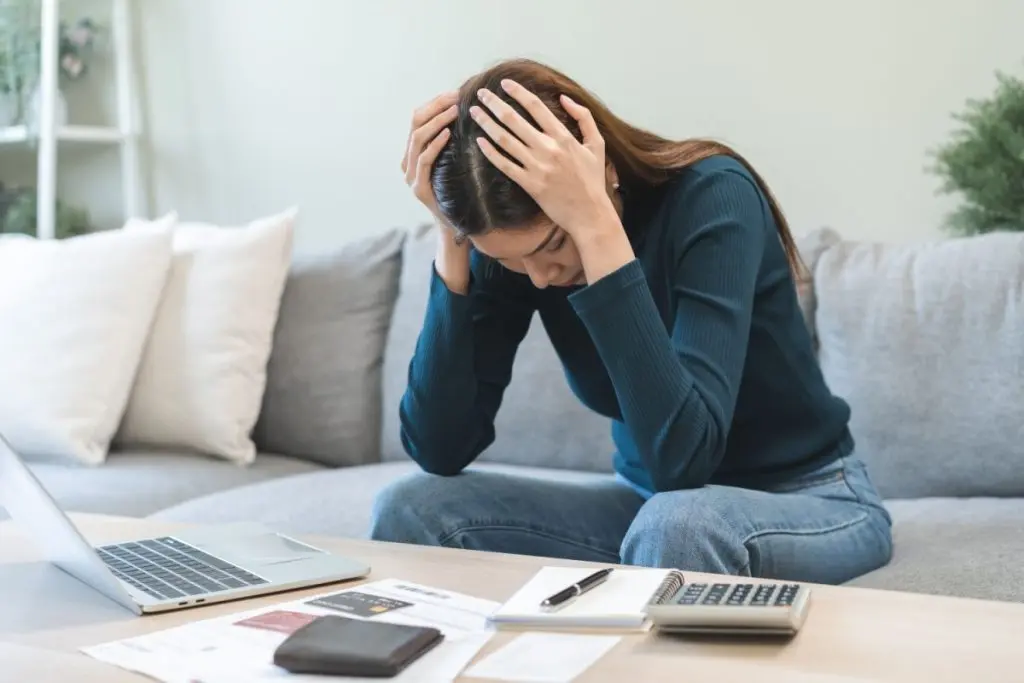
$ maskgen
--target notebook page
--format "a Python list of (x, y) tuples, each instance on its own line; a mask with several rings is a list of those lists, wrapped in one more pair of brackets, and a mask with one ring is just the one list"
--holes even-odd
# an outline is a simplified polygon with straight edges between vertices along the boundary
[(540, 609), (540, 603), (547, 597), (579, 581), (594, 572), (595, 568), (544, 567), (494, 613), (494, 622), (552, 624), (641, 626), (645, 620), (644, 608), (669, 574), (669, 570), (646, 568), (614, 569), (603, 584), (580, 596), (560, 609), (550, 612)]

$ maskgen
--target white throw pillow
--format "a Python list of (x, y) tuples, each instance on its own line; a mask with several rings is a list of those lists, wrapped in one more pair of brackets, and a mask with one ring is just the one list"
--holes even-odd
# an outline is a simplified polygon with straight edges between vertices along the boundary
[(169, 271), (172, 254), (172, 226), (177, 216), (170, 214), (156, 221), (129, 220), (130, 230), (107, 231), (61, 240), (39, 240), (23, 237), (0, 237), (0, 431), (19, 454), (30, 460), (71, 460), (94, 466), (104, 462), (133, 385), (134, 378)]
[(291, 261), (296, 209), (239, 226), (218, 226), (206, 223), (182, 222), (175, 227), (174, 254), (170, 273), (127, 408), (115, 442), (125, 446), (185, 450), (247, 464), (254, 460), (256, 450), (250, 435), (259, 415), (266, 383), (266, 372), (284, 286)]

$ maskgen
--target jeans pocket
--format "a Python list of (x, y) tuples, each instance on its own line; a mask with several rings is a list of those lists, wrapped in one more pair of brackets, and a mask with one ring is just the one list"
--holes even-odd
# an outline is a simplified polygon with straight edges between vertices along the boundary
[(846, 472), (845, 479), (850, 490), (862, 504), (879, 510), (891, 525), (891, 518), (882, 498), (870, 477), (866, 464), (858, 458), (845, 458), (846, 462), (845, 468)]

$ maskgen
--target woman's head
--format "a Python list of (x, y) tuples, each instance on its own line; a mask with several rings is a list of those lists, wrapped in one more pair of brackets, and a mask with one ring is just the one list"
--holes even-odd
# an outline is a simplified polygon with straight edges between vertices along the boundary
[[(607, 189), (616, 208), (622, 210), (621, 190), (628, 197), (628, 190), (656, 187), (687, 166), (714, 155), (727, 154), (747, 163), (726, 145), (704, 140), (671, 141), (635, 127), (616, 117), (605, 105), (575, 81), (553, 68), (528, 60), (511, 60), (500, 63), (468, 80), (459, 90), (458, 117), (451, 127), (451, 138), (435, 161), (431, 181), (440, 212), (462, 237), (472, 240), (477, 249), (512, 270), (528, 274), (537, 286), (582, 284), (583, 270), (577, 250), (568, 235), (547, 218), (529, 194), (487, 160), (475, 140), (487, 135), (470, 115), (470, 107), (478, 105), (477, 92), (484, 88), (506, 102), (531, 124), (537, 125), (532, 116), (500, 86), (502, 79), (513, 80), (537, 96), (576, 138), (582, 141), (578, 123), (564, 110), (559, 97), (564, 94), (590, 111), (605, 144)], [(788, 228), (766, 185), (747, 164), (769, 199), (784, 244), (795, 272), (800, 264)]]

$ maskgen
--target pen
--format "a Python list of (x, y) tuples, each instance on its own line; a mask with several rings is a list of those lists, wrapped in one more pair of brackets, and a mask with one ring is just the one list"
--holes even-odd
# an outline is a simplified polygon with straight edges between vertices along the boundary
[(545, 609), (554, 609), (562, 606), (571, 600), (585, 593), (603, 583), (612, 572), (612, 568), (605, 568), (590, 575), (578, 582), (552, 595), (541, 602), (541, 607)]

